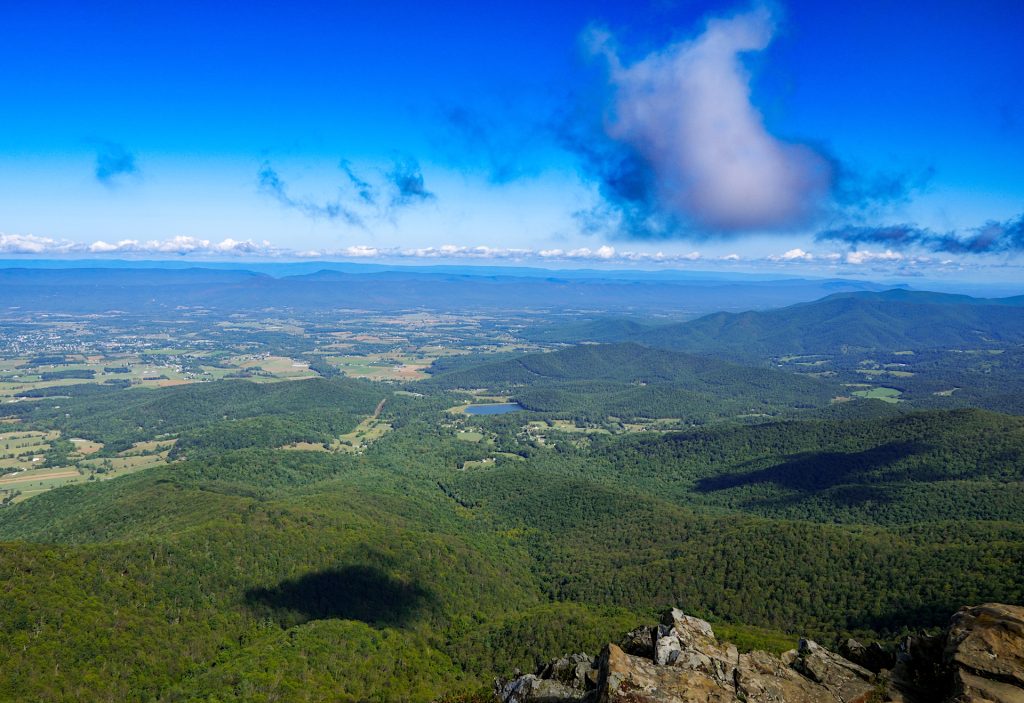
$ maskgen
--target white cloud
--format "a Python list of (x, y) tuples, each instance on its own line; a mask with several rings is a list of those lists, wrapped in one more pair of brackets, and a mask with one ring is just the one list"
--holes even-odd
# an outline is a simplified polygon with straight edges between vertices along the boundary
[(368, 244), (354, 244), (336, 248), (294, 250), (277, 247), (266, 240), (259, 241), (228, 238), (217, 241), (182, 235), (163, 240), (124, 239), (114, 242), (99, 240), (88, 243), (32, 235), (0, 234), (0, 254), (35, 257), (56, 256), (146, 258), (193, 257), (197, 259), (233, 257), (253, 259), (360, 260), (435, 260), (520, 263), (630, 265), (667, 266), (685, 267), (698, 262), (710, 267), (731, 266), (739, 262), (748, 267), (768, 266), (787, 266), (834, 271), (845, 268), (862, 271), (869, 266), (874, 270), (906, 273), (932, 268), (946, 270), (963, 267), (963, 262), (948, 258), (941, 260), (924, 256), (907, 256), (892, 250), (813, 253), (798, 247), (777, 255), (757, 256), (733, 252), (723, 255), (705, 255), (698, 251), (683, 253), (652, 251), (620, 250), (610, 245), (569, 249), (555, 248), (530, 249), (448, 244), (415, 248), (373, 246)]
[(774, 255), (766, 257), (771, 261), (781, 261), (785, 262), (798, 261), (813, 261), (815, 257), (809, 252), (807, 252), (800, 248), (796, 248), (789, 250), (780, 255)]
[(102, 240), (86, 243), (75, 242), (31, 235), (16, 235), (0, 234), (0, 253), (42, 255), (109, 254), (162, 255), (166, 254), (183, 255), (196, 254), (200, 255), (265, 256), (278, 256), (283, 252), (268, 241), (238, 240), (227, 238), (219, 242), (187, 236), (177, 236), (170, 239), (142, 241), (131, 239), (126, 239), (113, 243)]
[(813, 219), (828, 196), (832, 173), (828, 162), (808, 147), (779, 140), (767, 131), (760, 113), (751, 102), (750, 77), (741, 60), (741, 55), (766, 49), (776, 29), (771, 12), (763, 6), (729, 18), (709, 20), (703, 33), (692, 41), (675, 43), (628, 66), (622, 63), (607, 32), (592, 32), (591, 46), (607, 58), (613, 90), (613, 114), (606, 128), (610, 137), (629, 146), (650, 168), (656, 184), (656, 195), (662, 208), (707, 231), (776, 230), (802, 225)]
[(344, 250), (346, 255), (355, 258), (373, 258), (379, 256), (380, 250), (374, 247), (362, 245), (357, 245), (348, 247)]
[(861, 265), (866, 263), (885, 262), (895, 262), (900, 261), (904, 258), (902, 254), (888, 249), (881, 252), (873, 252), (869, 250), (861, 250), (851, 251), (846, 254), (845, 259), (846, 263), (854, 265)]
[(57, 240), (47, 237), (39, 237), (34, 235), (4, 234), (0, 233), (0, 253), (15, 254), (58, 254), (72, 251), (76, 245), (72, 242), (65, 240)]
[(91, 244), (88, 248), (90, 252), (97, 253), (107, 253), (119, 251), (119, 244), (113, 244), (100, 240)]
[(435, 259), (452, 259), (527, 262), (532, 261), (618, 263), (682, 264), (702, 260), (702, 253), (695, 251), (683, 254), (667, 254), (663, 252), (621, 251), (610, 245), (603, 245), (595, 249), (584, 247), (566, 250), (561, 248), (541, 249), (510, 248), (446, 244), (435, 247), (405, 248), (395, 247), (376, 247), (365, 245), (354, 245), (339, 249), (306, 250), (297, 252), (279, 251), (280, 255), (307, 259), (318, 258)]

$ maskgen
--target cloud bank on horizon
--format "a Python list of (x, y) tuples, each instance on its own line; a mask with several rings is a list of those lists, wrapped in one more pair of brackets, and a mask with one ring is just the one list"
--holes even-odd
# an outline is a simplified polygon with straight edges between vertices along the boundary
[(28, 235), (0, 234), (0, 254), (13, 256), (94, 258), (112, 256), (127, 259), (144, 259), (148, 257), (198, 257), (217, 260), (238, 259), (323, 261), (348, 260), (389, 262), (402, 261), (465, 262), (479, 264), (552, 265), (646, 266), (679, 268), (695, 266), (700, 269), (769, 268), (781, 271), (802, 269), (814, 274), (841, 275), (871, 274), (878, 275), (922, 276), (928, 272), (953, 273), (971, 268), (958, 261), (905, 254), (890, 248), (876, 250), (861, 249), (844, 252), (812, 252), (797, 248), (768, 256), (743, 256), (738, 253), (706, 254), (696, 250), (684, 253), (640, 251), (610, 246), (536, 249), (516, 247), (471, 246), (451, 244), (421, 247), (388, 247), (363, 244), (323, 249), (299, 250), (279, 247), (267, 241), (225, 239), (216, 241), (180, 235), (163, 240), (142, 240), (132, 239), (109, 242), (102, 240), (86, 243)]

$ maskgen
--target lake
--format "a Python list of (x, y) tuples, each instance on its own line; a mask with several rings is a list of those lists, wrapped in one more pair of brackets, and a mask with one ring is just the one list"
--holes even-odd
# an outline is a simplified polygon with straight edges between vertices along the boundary
[(524, 410), (526, 409), (517, 403), (499, 403), (495, 404), (487, 404), (471, 405), (466, 408), (465, 413), (473, 415), (495, 415)]

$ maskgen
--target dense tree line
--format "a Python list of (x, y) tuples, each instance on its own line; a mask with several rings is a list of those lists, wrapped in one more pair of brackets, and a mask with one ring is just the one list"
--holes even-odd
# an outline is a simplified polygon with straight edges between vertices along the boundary
[(368, 382), (349, 379), (312, 379), (300, 383), (253, 383), (241, 381), (188, 385), (159, 389), (136, 389), (129, 391), (101, 386), (73, 393), (70, 398), (19, 404), (11, 407), (12, 414), (46, 428), (60, 429), (65, 435), (91, 439), (124, 449), (132, 442), (149, 439), (154, 436), (205, 427), (217, 421), (263, 416), (280, 416), (323, 408), (359, 415), (370, 414), (382, 396), (382, 388)]

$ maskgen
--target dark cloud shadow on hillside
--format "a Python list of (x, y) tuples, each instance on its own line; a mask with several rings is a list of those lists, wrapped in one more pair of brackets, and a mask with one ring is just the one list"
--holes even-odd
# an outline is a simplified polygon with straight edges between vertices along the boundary
[[(881, 478), (891, 480), (905, 477), (885, 477), (885, 471), (890, 465), (906, 456), (926, 451), (928, 446), (919, 442), (891, 442), (867, 450), (856, 452), (813, 452), (792, 456), (782, 463), (770, 467), (748, 472), (726, 474), (700, 479), (695, 489), (703, 494), (759, 484), (770, 483), (785, 489), (808, 493), (825, 490), (839, 485), (877, 482)], [(857, 496), (851, 491), (850, 498)]]
[(770, 516), (786, 517), (795, 513), (803, 514), (817, 506), (821, 507), (830, 506), (837, 509), (848, 508), (862, 508), (866, 506), (873, 506), (879, 510), (895, 501), (898, 496), (888, 485), (840, 484), (820, 491), (801, 491), (780, 497), (756, 498), (744, 501), (740, 504), (743, 509), (760, 513)]
[(858, 614), (848, 618), (844, 626), (852, 631), (865, 630), (873, 630), (879, 632), (897, 632), (909, 630), (920, 631), (947, 625), (951, 614), (956, 612), (964, 604), (972, 601), (972, 595), (954, 593), (947, 597), (933, 600), (927, 603), (911, 602), (911, 598), (903, 598), (898, 595), (876, 612)]
[(375, 566), (356, 565), (309, 573), (298, 578), (284, 581), (273, 587), (252, 589), (245, 593), (246, 602), (258, 615), (266, 615), (286, 626), (322, 619), (343, 619), (358, 620), (378, 627), (403, 627), (420, 615), (434, 603), (435, 598), (429, 590), (415, 583), (397, 579)]

